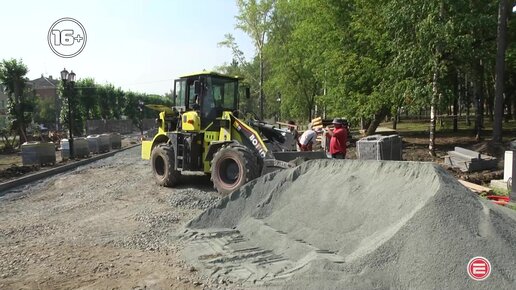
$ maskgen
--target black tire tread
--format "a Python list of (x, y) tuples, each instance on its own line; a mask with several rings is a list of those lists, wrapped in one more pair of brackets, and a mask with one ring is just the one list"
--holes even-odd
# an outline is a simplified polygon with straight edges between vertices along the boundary
[[(212, 164), (216, 164), (221, 157), (224, 151), (229, 150), (233, 150), (237, 151), (240, 156), (242, 157), (245, 162), (246, 173), (246, 177), (245, 184), (254, 179), (260, 176), (261, 170), (260, 172), (260, 167), (258, 157), (254, 154), (252, 150), (245, 146), (241, 144), (237, 143), (233, 143), (226, 145), (222, 146), (214, 155), (212, 160)], [(209, 179), (214, 183), (214, 187), (220, 194), (221, 190), (217, 186), (213, 179), (213, 173)]]
[[(175, 186), (178, 182), (181, 174), (180, 172), (174, 169), (174, 152), (172, 147), (166, 144), (158, 144), (153, 150), (152, 154), (159, 154), (158, 152), (162, 150), (164, 153), (164, 158), (166, 157), (169, 161), (165, 163), (168, 168), (165, 169), (165, 178), (159, 178), (156, 173), (153, 164), (153, 173), (156, 178), (159, 185), (167, 187), (171, 187)], [(154, 150), (157, 150), (156, 153), (154, 153)], [(155, 160), (152, 158), (151, 156), (151, 160)]]

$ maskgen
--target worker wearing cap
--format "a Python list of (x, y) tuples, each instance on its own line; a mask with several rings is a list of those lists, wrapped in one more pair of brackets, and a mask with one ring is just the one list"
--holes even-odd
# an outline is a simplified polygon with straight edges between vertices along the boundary
[(297, 127), (296, 123), (292, 120), (289, 120), (288, 123), (288, 130), (292, 133), (295, 143), (293, 150), (294, 149), (300, 150), (299, 138), (300, 136), (299, 132), (297, 131)]
[(313, 144), (316, 142), (317, 134), (313, 127), (311, 123), (308, 124), (308, 129), (303, 133), (299, 139), (299, 146), (300, 151), (312, 151), (313, 147)]
[(328, 131), (327, 136), (331, 137), (329, 150), (332, 158), (339, 159), (345, 159), (347, 148), (347, 139), (348, 133), (346, 128), (342, 120), (335, 118), (332, 123), (335, 127), (332, 132), (328, 127)]

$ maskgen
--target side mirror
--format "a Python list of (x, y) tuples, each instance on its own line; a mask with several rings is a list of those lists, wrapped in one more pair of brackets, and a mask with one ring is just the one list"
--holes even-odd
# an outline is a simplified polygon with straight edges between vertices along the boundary
[(246, 99), (250, 99), (250, 89), (251, 88), (247, 87), (245, 89), (245, 95)]
[(201, 84), (199, 80), (195, 80), (194, 83), (194, 93), (198, 95), (202, 94), (201, 93)]

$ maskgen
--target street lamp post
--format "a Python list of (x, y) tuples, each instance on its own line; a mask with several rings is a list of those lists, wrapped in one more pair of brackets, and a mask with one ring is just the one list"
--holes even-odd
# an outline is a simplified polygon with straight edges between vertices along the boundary
[(72, 92), (75, 82), (75, 74), (72, 70), (69, 74), (65, 68), (61, 73), (61, 79), (63, 83), (63, 91), (67, 98), (68, 106), (68, 117), (69, 137), (69, 141), (70, 161), (74, 158), (73, 135), (73, 122), (72, 113), (71, 96)]

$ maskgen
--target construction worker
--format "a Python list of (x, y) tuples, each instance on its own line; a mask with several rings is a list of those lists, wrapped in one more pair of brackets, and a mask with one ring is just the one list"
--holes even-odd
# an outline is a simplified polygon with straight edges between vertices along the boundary
[(313, 144), (316, 142), (317, 134), (313, 127), (311, 123), (309, 123), (308, 128), (301, 136), (299, 139), (299, 144), (300, 150), (298, 151), (312, 151), (313, 147)]
[(192, 109), (196, 111), (200, 111), (200, 103), (199, 96), (196, 94), (194, 97), (194, 102), (192, 106)]
[(344, 123), (341, 119), (335, 118), (332, 123), (335, 126), (333, 131), (327, 126), (327, 135), (332, 138), (330, 140), (330, 145), (329, 149), (330, 153), (334, 159), (345, 159), (347, 148), (347, 141), (348, 133), (346, 127)]
[(293, 136), (295, 143), (294, 147), (297, 147), (295, 148), (291, 148), (294, 150), (297, 148), (298, 152), (300, 150), (299, 137), (299, 132), (297, 131), (297, 127), (296, 123), (292, 120), (289, 120), (288, 123), (288, 129), (293, 135)]

